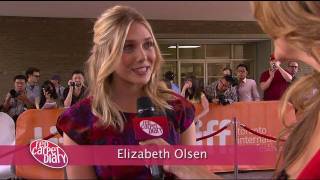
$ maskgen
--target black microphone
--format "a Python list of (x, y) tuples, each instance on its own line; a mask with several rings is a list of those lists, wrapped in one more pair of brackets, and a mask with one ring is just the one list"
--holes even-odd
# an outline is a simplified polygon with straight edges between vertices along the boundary
[[(167, 118), (160, 113), (155, 111), (155, 107), (150, 98), (148, 97), (140, 97), (137, 101), (137, 112), (138, 110), (137, 116), (138, 117), (133, 120), (133, 125), (134, 129), (135, 137), (136, 140), (141, 141), (149, 139), (160, 138), (167, 139), (167, 138), (169, 134), (168, 122)], [(156, 165), (150, 165), (150, 171), (153, 178), (154, 179), (164, 179), (163, 167)]]

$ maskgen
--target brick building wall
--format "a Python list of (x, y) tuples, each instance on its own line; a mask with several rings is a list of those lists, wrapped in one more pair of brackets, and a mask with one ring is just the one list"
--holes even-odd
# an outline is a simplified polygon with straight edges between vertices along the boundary
[[(63, 18), (45, 18), (23, 17), (12, 17), (0, 16), (0, 83), (0, 100), (2, 102), (5, 95), (13, 86), (12, 78), (18, 74), (24, 74), (26, 69), (30, 66), (35, 66), (41, 70), (41, 74), (40, 83), (50, 78), (54, 74), (60, 74), (63, 80), (61, 84), (65, 85), (73, 70), (78, 69), (83, 70), (83, 64), (89, 56), (92, 38), (92, 27), (95, 19)], [(150, 22), (153, 28), (155, 34), (208, 34), (264, 34), (255, 22), (250, 22), (196, 21), (178, 21), (156, 20), (151, 20)]]

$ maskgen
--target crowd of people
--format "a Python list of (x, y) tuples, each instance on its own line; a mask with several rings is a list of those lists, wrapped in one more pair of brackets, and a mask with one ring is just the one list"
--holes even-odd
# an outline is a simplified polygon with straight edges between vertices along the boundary
[[(171, 71), (166, 72), (163, 79), (167, 88), (171, 89), (176, 93), (181, 95), (193, 103), (201, 103), (203, 107), (203, 112), (197, 118), (196, 122), (208, 112), (208, 103), (212, 103), (225, 105), (240, 101), (278, 100), (279, 100), (291, 83), (297, 79), (296, 75), (298, 71), (298, 62), (289, 60), (286, 68), (280, 67), (280, 61), (276, 61), (272, 54), (270, 57), (270, 68), (261, 74), (259, 87), (258, 87), (256, 81), (248, 78), (248, 67), (244, 64), (239, 64), (235, 70), (236, 73), (234, 78), (231, 69), (227, 67), (222, 70), (222, 78), (204, 87), (202, 82), (190, 73), (185, 79), (184, 84), (180, 91), (179, 86), (174, 82), (175, 74)], [(15, 121), (22, 112), (28, 109), (68, 108), (69, 107), (85, 97), (86, 87), (84, 80), (84, 72), (77, 70), (72, 72), (70, 81), (69, 79), (66, 88), (61, 83), (61, 77), (56, 74), (52, 76), (50, 80), (46, 80), (41, 85), (39, 84), (40, 72), (38, 68), (31, 67), (26, 70), (25, 75), (16, 75), (13, 79), (13, 89), (9, 90), (4, 99), (1, 111), (8, 113)], [(260, 87), (263, 93), (263, 98), (260, 98), (258, 88)]]
[(84, 80), (84, 74), (82, 71), (76, 70), (72, 73), (71, 78), (68, 82), (68, 87), (65, 88), (61, 83), (61, 78), (58, 74), (53, 75), (50, 80), (46, 80), (41, 84), (39, 84), (40, 76), (40, 70), (34, 67), (30, 67), (25, 71), (25, 75), (21, 74), (17, 75), (13, 78), (13, 88), (9, 90), (5, 97), (1, 107), (1, 111), (7, 113), (15, 122), (19, 115), (25, 111), (29, 109), (44, 109), (61, 108), (65, 108), (69, 107), (85, 97), (86, 87)]
[[(205, 87), (202, 85), (197, 87), (197, 91), (202, 91), (210, 103), (222, 104), (223, 105), (230, 104), (234, 102), (249, 101), (258, 101), (262, 100), (266, 101), (273, 100), (280, 100), (282, 96), (288, 87), (297, 79), (297, 75), (299, 67), (298, 62), (289, 60), (286, 66), (282, 67), (280, 61), (275, 59), (273, 53), (270, 57), (270, 65), (269, 69), (263, 72), (260, 77), (259, 87), (254, 79), (249, 79), (248, 76), (249, 71), (247, 65), (243, 64), (238, 65), (235, 70), (236, 74), (234, 76), (231, 69), (227, 67), (223, 69), (222, 74), (220, 79), (212, 83)], [(178, 85), (174, 82), (172, 78), (168, 81), (167, 75), (170, 74), (170, 76), (174, 78), (174, 73), (171, 71), (166, 71), (164, 81), (171, 83), (166, 83), (168, 88), (171, 89), (187, 98), (185, 95), (186, 90), (193, 88), (190, 79), (196, 79), (195, 75), (191, 74), (185, 78), (184, 84), (180, 92)], [(261, 99), (259, 93), (258, 88), (260, 88), (263, 94)]]
[[(174, 90), (176, 93), (180, 94), (187, 99), (198, 103), (201, 101), (195, 101), (190, 98), (190, 93), (201, 92), (202, 98), (201, 104), (207, 104), (202, 102), (206, 101), (217, 104), (225, 105), (237, 102), (259, 101), (280, 100), (282, 96), (289, 86), (296, 80), (299, 66), (296, 61), (288, 61), (286, 67), (282, 67), (280, 61), (275, 59), (273, 53), (270, 57), (270, 65), (269, 69), (263, 72), (260, 77), (259, 87), (257, 85), (256, 80), (248, 78), (249, 71), (247, 65), (243, 64), (238, 65), (235, 70), (236, 74), (232, 75), (232, 69), (226, 66), (222, 71), (222, 77), (216, 81), (204, 87), (202, 82), (194, 75), (190, 74), (185, 78), (183, 86), (180, 92), (178, 85), (173, 81), (174, 77), (174, 73), (168, 70), (165, 74), (164, 82), (166, 82), (167, 88)], [(263, 94), (262, 98), (260, 98), (259, 88), (260, 88)], [(207, 110), (207, 105), (203, 105), (203, 109)], [(170, 78), (168, 78), (168, 74), (170, 74)]]

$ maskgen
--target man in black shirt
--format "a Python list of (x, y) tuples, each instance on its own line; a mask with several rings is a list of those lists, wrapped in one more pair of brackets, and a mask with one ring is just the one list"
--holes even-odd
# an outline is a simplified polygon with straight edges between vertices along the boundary
[(85, 95), (86, 88), (84, 85), (84, 73), (81, 71), (77, 70), (72, 73), (72, 79), (68, 81), (68, 86), (70, 86), (66, 88), (63, 93), (64, 99), (64, 107), (69, 107), (74, 104), (86, 96)]

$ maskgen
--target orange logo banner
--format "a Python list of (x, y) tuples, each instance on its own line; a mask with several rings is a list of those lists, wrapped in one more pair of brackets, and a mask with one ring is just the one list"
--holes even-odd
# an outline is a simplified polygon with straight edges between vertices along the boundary
[[(273, 137), (278, 137), (279, 132), (284, 128), (279, 117), (279, 101), (261, 101), (259, 102), (238, 102), (225, 106), (210, 104), (210, 109), (208, 114), (201, 119), (200, 127), (197, 133), (197, 138), (212, 134), (226, 125), (232, 122), (234, 118), (241, 124), (261, 134)], [(276, 142), (253, 134), (238, 125), (237, 132), (238, 136), (237, 140), (239, 146), (244, 145), (258, 145), (267, 149), (270, 148), (276, 148)], [(233, 126), (232, 124), (220, 133), (212, 137), (198, 141), (197, 142), (198, 145), (219, 145), (221, 146), (234, 144)], [(272, 166), (240, 166), (239, 168), (243, 170), (272, 169), (276, 166)], [(233, 166), (210, 166), (209, 169), (216, 172), (219, 171), (228, 171), (233, 170)], [(290, 107), (286, 114), (286, 118), (289, 122), (295, 120), (294, 110)], [(202, 108), (201, 104), (195, 104), (196, 111), (197, 113), (201, 112)]]
[[(55, 109), (39, 110), (34, 109), (23, 112), (19, 117), (17, 121), (16, 134), (16, 145), (25, 145), (30, 144), (34, 140), (43, 138), (53, 133), (57, 132), (56, 127), (56, 123), (57, 119), (64, 109)], [(28, 166), (16, 165), (16, 176), (21, 177), (28, 179), (64, 179), (64, 169), (53, 169), (40, 164), (35, 166)], [(63, 143), (61, 135), (56, 135), (49, 140), (59, 145)]]

